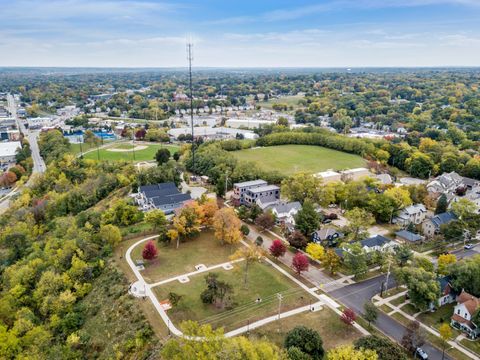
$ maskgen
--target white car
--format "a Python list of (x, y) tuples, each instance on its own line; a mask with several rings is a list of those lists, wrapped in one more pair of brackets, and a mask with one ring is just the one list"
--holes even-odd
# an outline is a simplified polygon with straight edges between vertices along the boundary
[(416, 349), (415, 353), (415, 357), (417, 357), (417, 356), (421, 359), (426, 360), (428, 359), (428, 355), (423, 349), (419, 347), (419, 348)]
[(464, 247), (464, 249), (468, 250), (474, 248), (474, 245), (472, 244), (466, 244)]

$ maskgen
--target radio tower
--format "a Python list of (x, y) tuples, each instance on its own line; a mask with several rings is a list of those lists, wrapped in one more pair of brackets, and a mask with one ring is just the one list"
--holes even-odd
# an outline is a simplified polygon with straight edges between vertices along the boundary
[(193, 56), (192, 51), (193, 45), (191, 41), (190, 41), (188, 42), (187, 43), (187, 56), (189, 67), (189, 75), (190, 109), (191, 124), (192, 144), (192, 170), (194, 174), (195, 172), (195, 148), (194, 133), (193, 110), (193, 98), (192, 75), (192, 64)]

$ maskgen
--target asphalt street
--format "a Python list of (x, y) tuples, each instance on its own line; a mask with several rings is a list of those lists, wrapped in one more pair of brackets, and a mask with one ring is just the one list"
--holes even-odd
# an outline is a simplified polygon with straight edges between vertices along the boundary
[[(381, 285), (385, 280), (386, 275), (380, 275), (380, 276), (354, 284), (346, 286), (328, 293), (334, 299), (355, 311), (357, 313), (363, 313), (363, 307), (364, 303), (370, 301), (372, 297), (381, 292)], [(377, 320), (375, 324), (381, 332), (399, 342), (403, 336), (406, 329), (401, 323), (381, 312), (379, 312)], [(435, 360), (442, 359), (442, 351), (426, 343), (422, 348), (428, 353), (430, 359)], [(391, 276), (389, 282), (389, 289), (395, 285), (394, 279)], [(445, 355), (445, 359), (453, 359), (446, 355)]]

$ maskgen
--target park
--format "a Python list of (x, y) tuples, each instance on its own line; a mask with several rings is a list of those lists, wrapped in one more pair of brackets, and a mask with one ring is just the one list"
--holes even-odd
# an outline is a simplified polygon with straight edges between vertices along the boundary
[(299, 172), (316, 173), (330, 169), (337, 170), (341, 170), (361, 167), (365, 167), (365, 161), (360, 156), (326, 148), (325, 147), (309, 145), (281, 145), (247, 149), (233, 152), (237, 159), (241, 160), (254, 162), (267, 171), (277, 171), (286, 176)]

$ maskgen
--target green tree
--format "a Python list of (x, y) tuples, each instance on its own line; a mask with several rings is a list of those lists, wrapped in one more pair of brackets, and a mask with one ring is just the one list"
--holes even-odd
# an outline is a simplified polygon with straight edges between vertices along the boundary
[(352, 243), (346, 246), (346, 250), (343, 252), (344, 256), (344, 262), (347, 267), (354, 275), (356, 279), (366, 274), (368, 269), (367, 262), (367, 257), (365, 252), (359, 243)]
[(121, 242), (122, 238), (122, 236), (119, 228), (116, 226), (109, 224), (105, 225), (102, 225), (100, 228), (99, 234), (102, 240), (113, 246), (114, 246)]
[(315, 231), (319, 228), (320, 222), (320, 217), (318, 213), (317, 213), (313, 204), (310, 200), (306, 200), (303, 205), (301, 210), (296, 214), (295, 219), (296, 229), (306, 236), (309, 236)]
[(410, 299), (415, 306), (422, 311), (427, 310), (431, 303), (437, 300), (440, 294), (440, 288), (435, 274), (427, 271), (422, 268), (409, 267), (405, 267), (398, 270), (396, 274), (396, 279), (407, 286)]
[(304, 326), (297, 326), (289, 331), (286, 336), (284, 342), (284, 347), (288, 349), (291, 347), (295, 347), (299, 349), (304, 353), (309, 355), (313, 359), (323, 359), (324, 353), (323, 342), (320, 336), (316, 330), (311, 329)]
[(374, 219), (372, 215), (364, 209), (358, 208), (354, 208), (345, 212), (345, 216), (349, 222), (347, 226), (347, 230), (349, 234), (349, 239), (353, 241), (357, 241), (368, 236), (367, 230), (369, 226), (374, 223)]
[(386, 337), (382, 337), (375, 335), (368, 335), (370, 336), (362, 337), (355, 341), (354, 345), (356, 349), (367, 349), (374, 350), (377, 354), (379, 360), (408, 360), (407, 354), (405, 352), (398, 344)]
[(413, 176), (425, 179), (434, 174), (434, 163), (431, 158), (427, 155), (420, 152), (416, 152), (406, 160), (405, 165), (408, 172)]
[(471, 201), (465, 198), (462, 198), (457, 201), (452, 203), (451, 207), (452, 211), (459, 219), (466, 220), (476, 213), (476, 205)]
[(374, 304), (372, 302), (368, 301), (364, 303), (364, 317), (368, 322), (370, 328), (371, 323), (376, 321), (378, 317), (378, 310)]
[(282, 195), (289, 199), (291, 201), (298, 201), (303, 204), (306, 200), (310, 200), (311, 202), (321, 204), (323, 199), (322, 192), (322, 183), (321, 179), (311, 174), (305, 173), (298, 173), (282, 181)]
[(444, 213), (447, 211), (448, 207), (448, 203), (447, 198), (445, 194), (442, 194), (439, 198), (436, 205), (435, 214), (439, 214)]
[(161, 240), (165, 237), (167, 230), (168, 221), (166, 217), (164, 212), (158, 209), (155, 209), (150, 211), (145, 214), (144, 220), (154, 228), (154, 230), (158, 231), (159, 235)]
[(158, 165), (161, 165), (169, 161), (171, 155), (170, 151), (166, 148), (162, 148), (158, 149), (155, 155), (155, 159)]
[(413, 259), (413, 253), (407, 246), (403, 245), (395, 247), (395, 258), (397, 262), (397, 264), (401, 267), (405, 266), (408, 262), (408, 261)]

